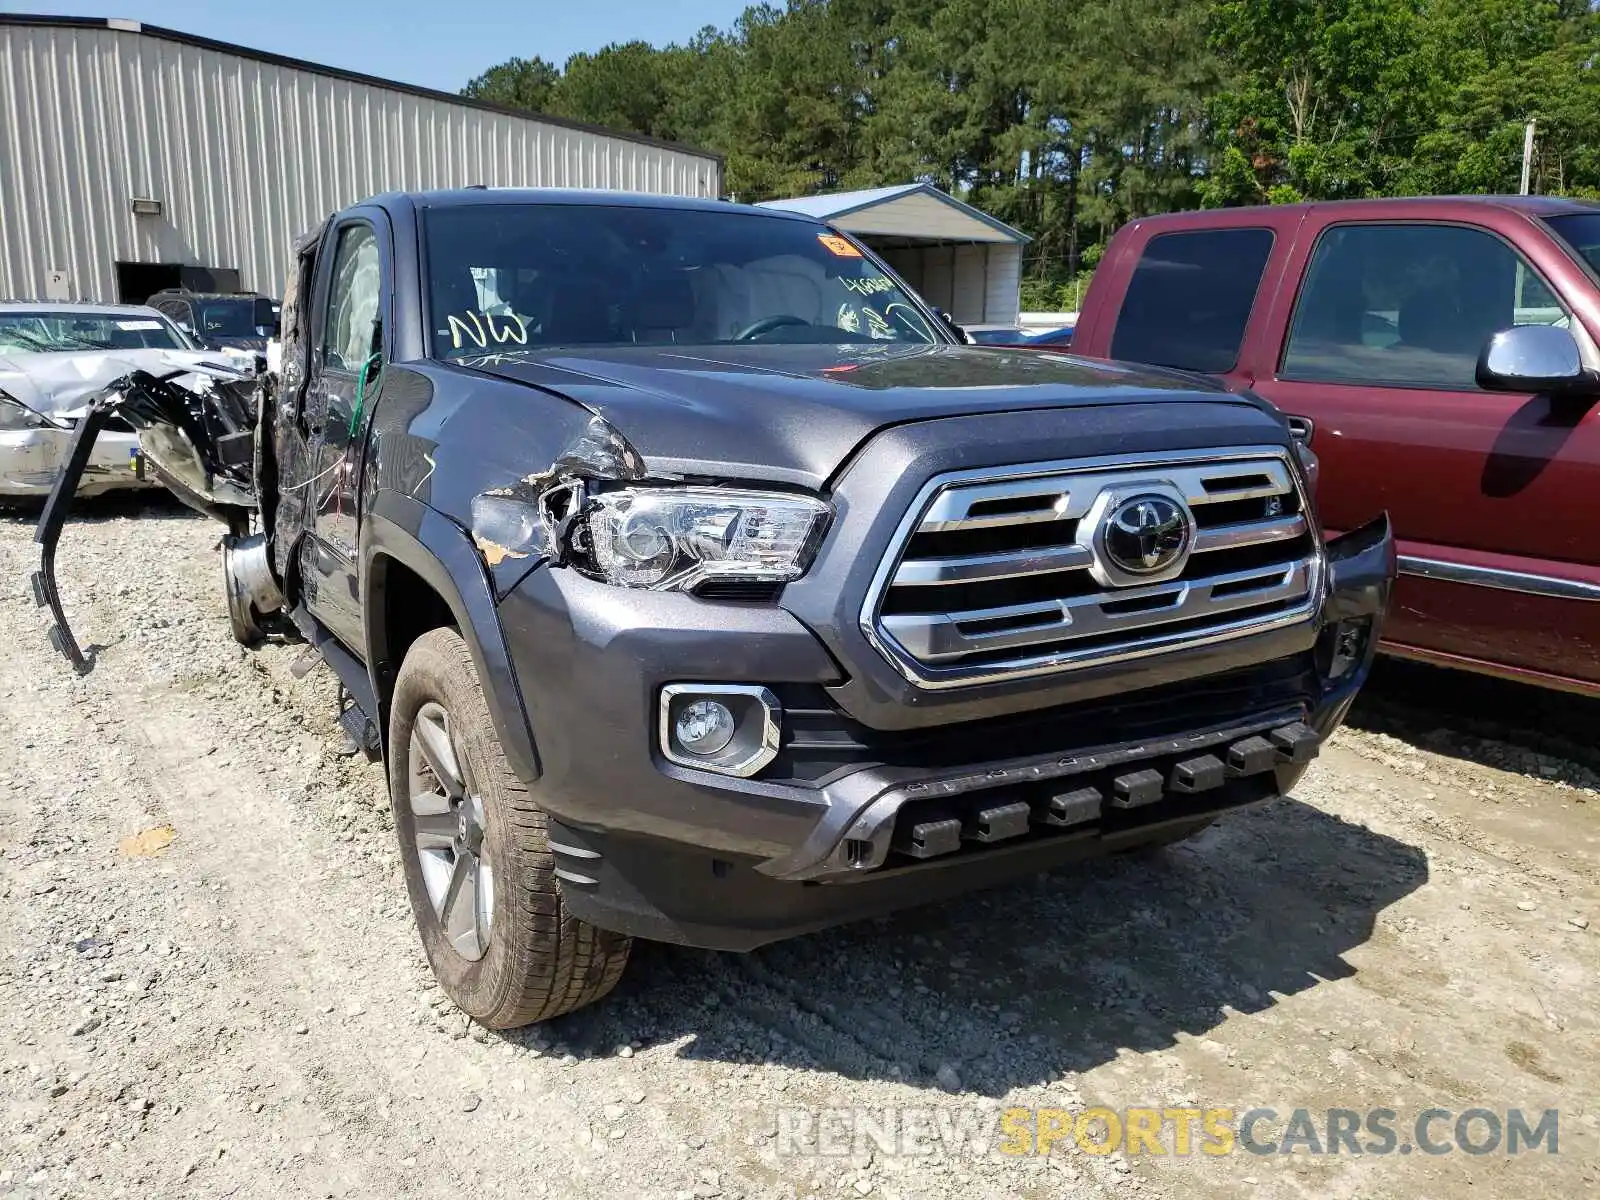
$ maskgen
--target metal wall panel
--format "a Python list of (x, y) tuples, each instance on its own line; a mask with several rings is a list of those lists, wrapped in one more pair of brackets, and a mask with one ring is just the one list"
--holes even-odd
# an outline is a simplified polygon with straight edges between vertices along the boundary
[(988, 323), (1001, 324), (1017, 324), (1019, 317), (1022, 246), (1014, 244), (993, 244), (987, 247), (986, 262), (986, 291), (983, 320)]
[(955, 247), (953, 293), (950, 310), (958, 324), (982, 324), (990, 320), (986, 313), (987, 303), (986, 245), (963, 245)]
[[(277, 295), (286, 271), (292, 239), (334, 211), (374, 193), (467, 185), (595, 187), (707, 197), (720, 194), (720, 164), (715, 157), (494, 112), (192, 45), (129, 29), (13, 24), (0, 20), (0, 298), (45, 296), (50, 271), (63, 272), (76, 299), (116, 299), (115, 262), (178, 263), (238, 270), (242, 288)], [(134, 197), (160, 200), (160, 216), (133, 214)]]

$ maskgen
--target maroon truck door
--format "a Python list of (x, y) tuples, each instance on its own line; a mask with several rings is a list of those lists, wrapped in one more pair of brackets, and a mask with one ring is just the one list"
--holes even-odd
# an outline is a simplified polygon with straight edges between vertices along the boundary
[[(1560, 324), (1571, 328), (1592, 365), (1596, 364), (1593, 289), (1581, 268), (1532, 218), (1506, 208), (1458, 205), (1433, 212), (1414, 205), (1403, 220), (1368, 218), (1364, 211), (1313, 206), (1288, 261), (1286, 279), (1302, 283), (1277, 289), (1258, 339), (1253, 332), (1242, 367), (1258, 391), (1287, 412), (1315, 421), (1315, 449), (1322, 461), (1318, 508), (1329, 530), (1350, 529), (1383, 509), (1390, 513), (1399, 542), (1402, 576), (1384, 638), (1392, 650), (1442, 662), (1497, 670), (1557, 685), (1600, 687), (1600, 407), (1479, 389), (1475, 362), (1490, 335), (1516, 324)], [(1575, 277), (1590, 291), (1574, 303)]]

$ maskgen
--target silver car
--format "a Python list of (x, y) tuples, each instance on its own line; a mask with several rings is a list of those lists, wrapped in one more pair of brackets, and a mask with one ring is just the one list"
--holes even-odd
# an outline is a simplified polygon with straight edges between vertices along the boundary
[[(165, 373), (190, 363), (215, 360), (217, 355), (200, 350), (167, 316), (147, 306), (0, 301), (0, 498), (47, 495), (67, 452), (73, 429), (94, 395), (114, 380), (137, 368)], [(161, 486), (140, 467), (137, 435), (127, 427), (106, 429), (98, 438), (78, 492), (90, 495), (115, 489)]]

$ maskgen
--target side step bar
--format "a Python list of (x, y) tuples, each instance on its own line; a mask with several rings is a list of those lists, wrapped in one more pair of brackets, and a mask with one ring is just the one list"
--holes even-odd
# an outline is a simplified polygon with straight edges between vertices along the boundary
[(379, 705), (367, 668), (308, 612), (302, 603), (288, 615), (310, 646), (326, 663), (340, 682), (341, 692), (337, 721), (354, 750), (376, 757), (382, 752), (382, 738), (379, 723)]

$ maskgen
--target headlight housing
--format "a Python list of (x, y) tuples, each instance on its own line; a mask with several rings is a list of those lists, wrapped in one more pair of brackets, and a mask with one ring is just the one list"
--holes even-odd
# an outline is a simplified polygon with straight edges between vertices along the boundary
[(0, 392), (0, 431), (12, 432), (56, 427), (49, 421), (41, 417), (4, 392)]
[(809, 565), (832, 512), (824, 501), (804, 496), (713, 488), (676, 488), (628, 488), (594, 494), (582, 514), (572, 544), (580, 566), (595, 577), (621, 587), (689, 591), (710, 579), (784, 583), (800, 577)]

